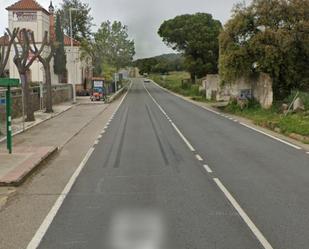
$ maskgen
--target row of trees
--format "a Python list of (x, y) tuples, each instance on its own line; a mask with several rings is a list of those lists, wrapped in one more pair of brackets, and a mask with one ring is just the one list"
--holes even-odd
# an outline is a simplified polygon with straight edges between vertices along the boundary
[(159, 29), (158, 33), (167, 45), (184, 54), (186, 70), (191, 73), (191, 78), (202, 77), (208, 74), (219, 72), (223, 82), (232, 82), (241, 77), (252, 77), (261, 72), (269, 74), (273, 80), (273, 90), (277, 99), (281, 99), (289, 95), (292, 89), (303, 89), (308, 90), (309, 86), (309, 0), (253, 0), (250, 5), (240, 4), (235, 6), (232, 17), (223, 28), (218, 20), (214, 20), (210, 14), (204, 13), (199, 13), (192, 15), (182, 15), (164, 22)]
[(156, 73), (165, 74), (171, 71), (183, 71), (185, 68), (184, 61), (184, 57), (180, 54), (166, 54), (158, 56), (149, 58), (139, 59), (133, 62), (134, 66), (139, 68), (141, 74), (148, 73)]
[(94, 75), (99, 76), (106, 76), (106, 71), (110, 72), (110, 68), (113, 68), (113, 71), (117, 71), (123, 67), (125, 67), (131, 64), (133, 60), (133, 56), (135, 55), (135, 45), (134, 41), (129, 38), (127, 26), (118, 21), (111, 22), (107, 21), (102, 23), (98, 31), (94, 33), (92, 38), (89, 40), (84, 39), (82, 42), (83, 56), (91, 56), (94, 68)]
[(133, 40), (129, 38), (127, 26), (118, 21), (113, 22), (109, 21), (102, 22), (102, 23), (96, 32), (92, 32), (93, 22), (93, 18), (91, 15), (91, 10), (90, 5), (79, 0), (64, 0), (57, 13), (63, 21), (62, 25), (65, 34), (70, 35), (70, 26), (68, 14), (71, 8), (78, 10), (72, 12), (72, 20), (74, 20), (72, 28), (72, 34), (74, 39), (80, 42), (83, 50), (82, 57), (90, 57), (93, 63), (94, 73), (95, 76), (105, 76), (110, 77), (110, 74), (117, 71), (121, 68), (129, 65), (132, 63), (135, 52), (135, 45)]
[(70, 25), (68, 15), (71, 8), (77, 10), (72, 12), (73, 26), (72, 28), (73, 38), (81, 43), (82, 49), (82, 58), (91, 57), (94, 68), (94, 73), (97, 77), (103, 75), (103, 68), (108, 74), (112, 74), (122, 67), (126, 66), (132, 62), (135, 53), (134, 42), (128, 38), (128, 30), (126, 26), (116, 21), (112, 23), (108, 21), (102, 23), (96, 34), (91, 31), (93, 19), (90, 14), (91, 9), (88, 4), (83, 3), (79, 0), (64, 0), (56, 14), (55, 37), (51, 34), (45, 33), (40, 47), (37, 47), (32, 31), (15, 29), (11, 31), (7, 29), (7, 33), (5, 36), (6, 41), (0, 48), (0, 77), (4, 75), (4, 70), (8, 61), (10, 52), (13, 46), (15, 54), (13, 59), (20, 75), (24, 94), (26, 116), (26, 121), (35, 121), (34, 112), (32, 102), (30, 82), (27, 77), (27, 73), (34, 62), (37, 60), (42, 64), (45, 74), (47, 92), (46, 105), (46, 112), (53, 112), (52, 105), (51, 66), (52, 59), (54, 59), (54, 71), (59, 77), (61, 83), (64, 74), (66, 73), (66, 55), (64, 45), (64, 34), (70, 36)]
[(50, 113), (53, 112), (52, 103), (51, 74), (51, 70), (50, 66), (52, 58), (56, 55), (56, 48), (60, 48), (58, 40), (49, 39), (48, 32), (45, 32), (40, 48), (35, 41), (34, 34), (32, 31), (17, 28), (12, 31), (7, 28), (7, 32), (4, 36), (4, 43), (2, 44), (0, 56), (0, 75), (4, 76), (4, 70), (7, 65), (12, 46), (14, 50), (14, 56), (13, 61), (17, 68), (19, 73), (23, 90), (26, 112), (26, 121), (33, 121), (35, 120), (31, 94), (31, 86), (28, 77), (28, 72), (33, 63), (37, 60), (42, 64), (44, 70), (47, 89), (46, 108), (46, 112)]

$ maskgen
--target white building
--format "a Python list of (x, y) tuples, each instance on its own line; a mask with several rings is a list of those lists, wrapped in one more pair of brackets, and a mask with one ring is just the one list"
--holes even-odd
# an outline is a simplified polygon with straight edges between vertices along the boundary
[[(11, 31), (15, 28), (25, 29), (33, 31), (37, 46), (40, 47), (45, 33), (47, 31), (49, 35), (54, 36), (55, 28), (54, 8), (51, 1), (48, 11), (37, 2), (34, 0), (21, 0), (6, 8), (8, 11), (8, 27)], [(80, 58), (81, 53), (80, 48), (80, 43), (77, 41), (65, 35), (64, 38), (65, 49), (67, 58), (67, 74), (62, 81), (65, 82), (59, 82), (59, 77), (53, 73), (53, 60), (51, 61), (52, 65), (51, 64), (52, 84), (63, 83), (71, 83), (82, 86), (82, 88), (86, 88), (87, 81), (91, 78), (91, 66), (89, 62), (83, 61)], [(36, 60), (31, 67), (28, 76), (29, 81), (34, 82), (44, 82), (44, 73), (42, 65)], [(6, 70), (7, 74), (12, 78), (19, 78), (18, 70), (13, 61), (15, 51), (12, 47), (9, 61)], [(8, 36), (0, 37), (0, 45), (6, 45), (8, 38)], [(71, 42), (72, 41), (73, 45), (71, 48)]]

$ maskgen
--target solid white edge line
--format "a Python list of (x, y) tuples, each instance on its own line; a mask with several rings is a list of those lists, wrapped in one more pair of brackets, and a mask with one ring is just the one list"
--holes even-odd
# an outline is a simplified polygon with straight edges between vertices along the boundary
[(195, 155), (198, 161), (203, 161), (203, 158), (198, 154)]
[(208, 173), (213, 173), (212, 169), (207, 165), (206, 164), (204, 165), (203, 166)]
[[(173, 127), (191, 151), (194, 152), (195, 150), (188, 140), (186, 138), (181, 132), (177, 126), (171, 121), (173, 120), (169, 120)], [(146, 87), (145, 88), (145, 84), (144, 83), (144, 87), (146, 91), (153, 101), (164, 115), (167, 116), (166, 112), (163, 109), (160, 105), (154, 98), (150, 93)]]
[[(64, 201), (71, 189), (76, 180), (88, 161), (94, 150), (94, 147), (91, 147), (85, 156), (80, 164), (71, 177), (69, 181), (56, 201), (36, 232), (32, 239), (29, 243), (27, 247), (27, 249), (37, 249), (40, 244), (43, 238), (52, 222)], [(132, 86), (132, 82), (127, 92), (123, 97), (118, 106), (115, 110), (118, 110), (123, 102)]]
[(257, 129), (242, 122), (240, 122), (240, 124), (250, 129), (260, 133), (273, 139), (290, 146), (296, 149), (301, 150), (302, 148), (286, 141), (271, 135), (258, 129)]
[(89, 159), (92, 154), (95, 148), (91, 147), (82, 161), (79, 166), (75, 171), (67, 184), (51, 209), (40, 226), (36, 233), (30, 242), (27, 247), (27, 249), (36, 249), (40, 244), (43, 238), (52, 222), (60, 208), (65, 199), (67, 195), (70, 191), (77, 178)]
[[(259, 130), (246, 124), (239, 122), (239, 124), (241, 124), (246, 127), (256, 131), (265, 135), (271, 138), (281, 142), (292, 147), (296, 149), (301, 150), (302, 148), (291, 143), (285, 141), (281, 139), (271, 135), (265, 132)], [(226, 117), (226, 115), (211, 109), (207, 107), (198, 105), (192, 102), (189, 102), (194, 104), (206, 110), (221, 116)], [(155, 84), (157, 86), (170, 94), (172, 94), (169, 90), (168, 90), (164, 88), (158, 84), (156, 82), (152, 81), (154, 85)], [(173, 95), (184, 100), (183, 98), (175, 94), (173, 94)], [(238, 122), (238, 119), (237, 121), (234, 122)]]
[(240, 216), (250, 229), (265, 249), (273, 249), (273, 248), (261, 232), (256, 226), (245, 212), (234, 198), (222, 183), (218, 178), (215, 178), (213, 179), (219, 188), (224, 194), (229, 201), (239, 214)]

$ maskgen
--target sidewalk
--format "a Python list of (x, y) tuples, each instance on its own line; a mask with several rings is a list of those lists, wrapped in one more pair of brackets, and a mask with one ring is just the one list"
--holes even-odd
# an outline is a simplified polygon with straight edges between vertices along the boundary
[[(14, 135), (18, 134), (22, 132), (23, 132), (23, 128), (26, 130), (31, 128), (43, 122), (59, 115), (64, 112), (68, 110), (73, 106), (71, 102), (67, 102), (65, 103), (61, 103), (63, 104), (53, 106), (54, 113), (46, 113), (43, 111), (39, 111), (35, 112), (35, 116), (36, 120), (33, 122), (25, 122), (24, 127), (23, 126), (23, 122), (22, 118), (13, 119), (12, 122), (12, 131)], [(1, 123), (0, 128), (0, 138), (0, 142), (2, 142), (7, 138), (5, 137), (6, 131), (6, 125), (3, 123)]]
[[(107, 108), (108, 104), (92, 105), (88, 105), (86, 99), (74, 106), (69, 105), (55, 106), (56, 113), (52, 115), (48, 114), (43, 114), (37, 118), (37, 122), (42, 122), (34, 127), (35, 123), (30, 124), (27, 126), (32, 128), (13, 137), (13, 154), (11, 155), (7, 154), (5, 141), (0, 142), (0, 186), (18, 186), (23, 182), (25, 177), (31, 173), (39, 164), (65, 145), (67, 143), (102, 112)], [(15, 126), (16, 130), (21, 124)]]

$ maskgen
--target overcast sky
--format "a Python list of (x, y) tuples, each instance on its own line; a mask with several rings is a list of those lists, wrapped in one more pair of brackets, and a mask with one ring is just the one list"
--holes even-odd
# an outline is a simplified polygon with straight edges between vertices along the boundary
[[(181, 14), (201, 12), (207, 12), (212, 14), (215, 19), (219, 19), (224, 24), (229, 18), (231, 14), (231, 10), (234, 4), (241, 0), (85, 0), (83, 1), (89, 3), (92, 9), (92, 13), (96, 26), (94, 30), (99, 26), (102, 21), (109, 20), (119, 20), (128, 26), (130, 35), (135, 40), (136, 48), (136, 58), (148, 57), (165, 53), (172, 52), (161, 40), (161, 38), (157, 35), (157, 31), (160, 25), (164, 20), (169, 19)], [(18, 0), (1, 0), (0, 15), (0, 30), (1, 34), (7, 26), (7, 12), (4, 8), (16, 2)], [(49, 0), (37, 0), (43, 7), (48, 8), (49, 4)], [(57, 7), (62, 0), (54, 0), (54, 5)]]

